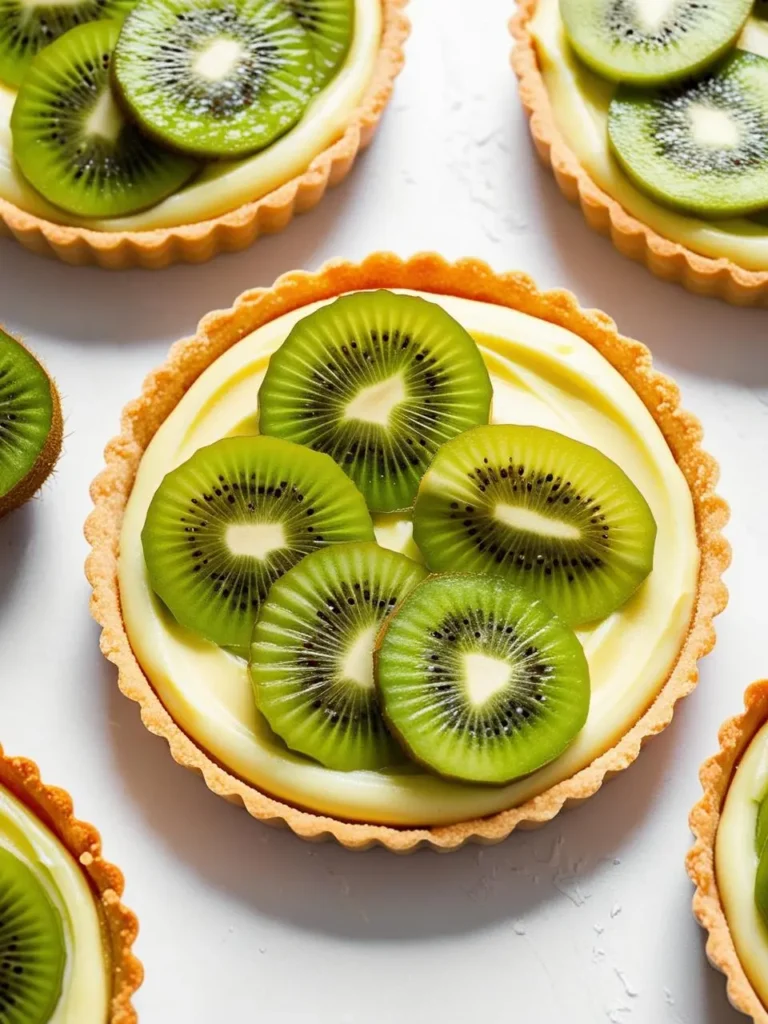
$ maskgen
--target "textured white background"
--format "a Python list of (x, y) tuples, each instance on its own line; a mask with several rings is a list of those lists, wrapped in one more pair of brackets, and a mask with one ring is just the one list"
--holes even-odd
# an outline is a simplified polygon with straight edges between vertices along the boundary
[[(414, 0), (408, 63), (377, 141), (345, 184), (283, 234), (206, 266), (119, 274), (63, 267), (0, 240), (0, 318), (38, 349), (59, 381), (65, 404), (67, 441), (58, 473), (39, 500), (0, 523), (0, 736), (8, 751), (37, 758), (47, 778), (73, 791), (79, 813), (102, 828), (107, 853), (128, 875), (127, 900), (142, 920), (138, 951), (146, 966), (146, 982), (137, 1000), (143, 1024), (264, 1021), (276, 1024), (377, 1024), (475, 1020), (586, 1024), (738, 1024), (726, 1002), (723, 981), (706, 964), (682, 861), (689, 843), (686, 815), (699, 794), (697, 767), (713, 750), (720, 721), (739, 710), (745, 685), (768, 670), (764, 581), (768, 573), (768, 483), (763, 482), (768, 462), (768, 312), (739, 311), (658, 282), (590, 231), (535, 162), (508, 63), (507, 0)], [(208, 793), (199, 780), (173, 763), (163, 742), (144, 732), (135, 707), (118, 694), (113, 670), (100, 658), (82, 570), (89, 483), (100, 467), (103, 444), (117, 431), (119, 412), (174, 340), (193, 331), (199, 316), (291, 268), (315, 268), (329, 256), (360, 257), (377, 248), (486, 257), (498, 269), (524, 268), (543, 286), (565, 286), (614, 316), (624, 332), (648, 342), (660, 367), (680, 381), (686, 405), (704, 419), (707, 446), (722, 462), (722, 492), (733, 504), (731, 604), (719, 623), (719, 647), (703, 664), (701, 687), (682, 705), (670, 730), (646, 748), (638, 763), (587, 804), (536, 833), (519, 834), (497, 848), (398, 859), (379, 851), (356, 856), (267, 829)]]

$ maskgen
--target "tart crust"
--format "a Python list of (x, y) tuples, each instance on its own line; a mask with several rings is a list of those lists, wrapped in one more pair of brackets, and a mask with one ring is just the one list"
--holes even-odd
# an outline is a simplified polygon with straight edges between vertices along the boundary
[[(424, 845), (445, 852), (471, 841), (490, 843), (502, 840), (517, 827), (537, 827), (555, 817), (564, 806), (576, 805), (599, 790), (604, 780), (632, 764), (646, 739), (664, 729), (672, 719), (675, 703), (694, 688), (698, 680), (697, 661), (715, 645), (713, 619), (727, 604), (727, 591), (720, 577), (730, 562), (730, 547), (720, 532), (729, 516), (727, 504), (713, 492), (720, 472), (715, 460), (700, 449), (702, 430), (696, 418), (681, 409), (677, 384), (652, 369), (650, 352), (642, 344), (619, 336), (612, 320), (603, 312), (582, 310), (573, 295), (565, 291), (540, 292), (530, 278), (519, 272), (497, 274), (484, 262), (468, 259), (450, 264), (434, 253), (421, 253), (405, 262), (391, 253), (374, 253), (359, 265), (335, 260), (314, 273), (299, 271), (281, 276), (272, 288), (246, 291), (230, 310), (213, 312), (202, 320), (195, 336), (174, 344), (164, 365), (147, 377), (141, 397), (124, 408), (121, 434), (105, 448), (106, 467), (91, 485), (94, 508), (84, 528), (92, 549), (85, 570), (93, 589), (91, 612), (102, 628), (101, 650), (118, 668), (118, 684), (125, 695), (140, 704), (142, 720), (150, 731), (165, 738), (177, 762), (200, 773), (211, 791), (245, 807), (252, 816), (273, 825), (286, 825), (303, 838), (314, 840), (334, 838), (351, 850), (381, 845), (395, 852), (408, 852)], [(677, 661), (655, 701), (621, 740), (585, 769), (520, 806), (489, 817), (433, 828), (403, 828), (353, 823), (304, 811), (271, 797), (227, 771), (185, 734), (168, 714), (134, 656), (121, 615), (118, 575), (118, 550), (123, 516), (141, 458), (152, 437), (193, 382), (226, 350), (260, 326), (296, 308), (354, 289), (407, 288), (453, 295), (513, 308), (572, 330), (593, 345), (632, 385), (662, 430), (692, 492), (701, 558), (697, 598), (693, 618)]]
[(732, 304), (762, 306), (768, 305), (768, 268), (764, 271), (748, 270), (725, 258), (716, 259), (702, 255), (664, 237), (633, 216), (594, 182), (563, 138), (558, 128), (538, 60), (534, 38), (529, 30), (529, 24), (537, 8), (538, 0), (519, 0), (517, 13), (510, 22), (510, 31), (516, 42), (511, 59), (512, 66), (519, 80), (520, 97), (529, 119), (531, 134), (538, 154), (543, 163), (551, 166), (560, 189), (570, 201), (579, 203), (587, 223), (595, 230), (610, 237), (614, 245), (623, 255), (642, 263), (658, 277), (681, 284), (692, 292), (722, 299)]
[(740, 962), (725, 915), (718, 888), (715, 865), (715, 846), (720, 817), (733, 776), (741, 757), (758, 731), (768, 719), (768, 679), (754, 683), (746, 690), (744, 701), (746, 711), (724, 723), (719, 733), (720, 751), (701, 766), (700, 777), (704, 795), (692, 811), (689, 819), (695, 842), (687, 857), (687, 870), (696, 887), (693, 902), (693, 911), (700, 924), (708, 933), (706, 951), (711, 964), (726, 976), (728, 998), (735, 1008), (750, 1017), (758, 1024), (768, 1024), (768, 1011), (753, 988)]
[(72, 798), (65, 790), (46, 785), (41, 779), (38, 766), (30, 760), (5, 755), (0, 745), (0, 782), (34, 814), (53, 833), (79, 864), (89, 881), (102, 914), (110, 944), (112, 963), (112, 988), (109, 1024), (134, 1024), (138, 1019), (131, 998), (143, 981), (143, 966), (131, 950), (138, 932), (138, 921), (134, 913), (122, 904), (121, 899), (124, 889), (124, 878), (119, 868), (104, 860), (101, 853), (101, 836), (94, 826), (79, 820), (74, 815)]
[(96, 264), (104, 268), (120, 270), (136, 267), (159, 269), (177, 262), (204, 263), (219, 253), (239, 251), (248, 247), (261, 235), (275, 233), (286, 227), (296, 214), (309, 210), (319, 203), (328, 188), (339, 184), (349, 173), (359, 152), (372, 141), (404, 62), (404, 44), (410, 32), (410, 23), (402, 11), (409, 0), (381, 0), (383, 16), (382, 39), (374, 71), (362, 103), (353, 114), (342, 136), (313, 159), (307, 170), (264, 196), (216, 218), (176, 227), (133, 232), (113, 232), (66, 226), (37, 217), (0, 198), (0, 234), (12, 235), (26, 248), (41, 255), (52, 256), (72, 265)]

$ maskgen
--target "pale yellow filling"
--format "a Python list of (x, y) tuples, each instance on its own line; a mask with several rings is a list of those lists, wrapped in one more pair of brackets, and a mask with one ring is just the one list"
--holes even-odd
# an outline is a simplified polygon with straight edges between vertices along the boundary
[(82, 871), (69, 853), (44, 825), (19, 801), (4, 788), (0, 786), (0, 845), (10, 850), (27, 864), (39, 879), (62, 916), (67, 949), (67, 962), (61, 998), (48, 1024), (106, 1024), (108, 1017), (111, 972), (102, 936), (102, 927), (93, 894)]
[[(713, 221), (706, 221), (667, 209), (636, 189), (611, 155), (607, 134), (607, 112), (615, 87), (589, 70), (575, 55), (568, 44), (559, 13), (558, 0), (540, 0), (530, 30), (536, 41), (540, 64), (557, 125), (566, 142), (590, 176), (607, 194), (619, 201), (628, 212), (663, 236), (706, 256), (727, 258), (749, 270), (768, 270), (768, 227), (744, 218)], [(768, 57), (768, 22), (752, 18), (738, 43), (741, 47)]]
[(740, 961), (752, 985), (764, 1004), (768, 1007), (768, 931), (759, 914), (754, 899), (754, 890), (758, 861), (755, 845), (755, 838), (759, 803), (768, 791), (768, 723), (756, 735), (740, 762), (729, 789), (718, 830), (716, 845), (716, 873), (718, 887), (732, 938)]
[(361, 102), (372, 77), (381, 41), (382, 23), (381, 0), (355, 0), (355, 29), (353, 41), (345, 64), (331, 82), (317, 95), (298, 124), (284, 136), (263, 151), (243, 161), (208, 164), (193, 182), (172, 196), (146, 211), (125, 217), (102, 220), (84, 220), (76, 218), (53, 206), (28, 185), (13, 161), (10, 119), (16, 93), (0, 83), (0, 196), (27, 212), (54, 222), (106, 231), (133, 231), (172, 227), (217, 217), (265, 195), (306, 170), (314, 158), (342, 135), (355, 109)]
[[(123, 613), (132, 648), (165, 706), (184, 730), (234, 773), (284, 800), (344, 818), (404, 825), (445, 823), (487, 814), (518, 804), (577, 771), (614, 744), (651, 703), (675, 661), (689, 625), (696, 592), (699, 557), (690, 491), (656, 424), (632, 388), (589, 344), (563, 328), (502, 307), (449, 297), (426, 296), (438, 302), (476, 337), (494, 381), (494, 421), (534, 424), (557, 430), (598, 447), (623, 467), (647, 499), (659, 524), (654, 572), (626, 606), (594, 628), (580, 633), (591, 669), (593, 693), (588, 723), (563, 757), (525, 780), (500, 788), (465, 785), (440, 779), (415, 769), (345, 773), (328, 770), (290, 752), (272, 736), (255, 709), (245, 663), (178, 626), (155, 599), (147, 582), (140, 536), (148, 505), (164, 475), (203, 446), (229, 434), (256, 432), (256, 396), (270, 355), (282, 343), (293, 324), (315, 307), (306, 307), (262, 327), (226, 353), (192, 386), (158, 432), (145, 454), (125, 513), (119, 571)], [(409, 522), (401, 516), (381, 517), (376, 530), (380, 543), (418, 558)]]

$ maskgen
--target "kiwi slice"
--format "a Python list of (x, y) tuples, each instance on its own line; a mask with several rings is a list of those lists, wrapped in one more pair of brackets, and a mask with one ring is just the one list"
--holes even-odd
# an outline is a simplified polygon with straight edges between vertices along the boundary
[(764, 849), (768, 840), (768, 796), (764, 797), (759, 806), (756, 828), (755, 839), (755, 848), (758, 856), (762, 855)]
[(182, 151), (209, 159), (242, 157), (267, 146), (299, 121), (314, 91), (315, 61), (309, 38), (286, 4), (275, 0), (141, 0), (125, 21), (116, 52), (114, 74), (124, 101), (145, 130), (165, 144)]
[(382, 719), (373, 673), (373, 648), (379, 629), (397, 604), (428, 574), (424, 568), (404, 556), (371, 543), (338, 544), (309, 555), (275, 583), (260, 610), (251, 645), (250, 670), (257, 706), (275, 732), (292, 748), (335, 770), (379, 769), (402, 760), (402, 753), (389, 734)]
[(0, 81), (17, 89), (33, 59), (40, 51), (69, 30), (83, 23), (101, 19), (121, 19), (136, 0), (51, 0), (41, 3), (29, 3), (24, 0), (0, 0)]
[(272, 583), (308, 553), (331, 543), (374, 539), (373, 525), (362, 496), (329, 457), (279, 439), (251, 436), (226, 438), (204, 448), (166, 476), (152, 499), (141, 537), (150, 584), (178, 622), (219, 645), (244, 649), (248, 647), (254, 621)]
[(187, 158), (165, 152), (141, 134), (117, 106), (110, 84), (110, 66), (120, 27), (115, 21), (95, 21), (72, 29), (40, 53), (31, 64), (16, 98), (11, 120), (14, 156), (25, 177), (43, 196), (58, 207), (82, 217), (111, 217), (131, 213), (154, 205), (183, 185), (196, 170), (196, 164)]
[(488, 420), (492, 391), (489, 375), (473, 337), (438, 305), (420, 298), (383, 291), (353, 293), (321, 307), (297, 323), (280, 349), (272, 356), (259, 393), (260, 427), (263, 433), (283, 437), (330, 455), (353, 480), (375, 512), (387, 512), (411, 507), (420, 480), (440, 445), (470, 427)]
[(51, 1018), (61, 995), (63, 978), (66, 964), (66, 948), (61, 916), (32, 870), (9, 850), (0, 847), (0, 1023), (5, 1024), (46, 1024)]
[(642, 92), (620, 87), (610, 106), (608, 128), (612, 150), (628, 175), (639, 187), (660, 202), (705, 217), (744, 215), (768, 206), (768, 58), (739, 50), (705, 78), (666, 91)]
[(37, 359), (17, 340), (0, 329), (0, 516), (21, 505), (37, 492), (51, 473), (61, 453), (63, 426), (59, 395), (55, 385)]
[(447, 571), (459, 566), (468, 571), (498, 574), (531, 589), (571, 625), (602, 619), (622, 605), (652, 571), (656, 524), (647, 502), (622, 470), (598, 450), (550, 430), (529, 426), (496, 425), (474, 428), (442, 447), (421, 484), (414, 511), (414, 539), (431, 570)]
[(691, 76), (712, 64), (733, 46), (747, 21), (752, 7), (752, 0), (658, 0), (650, 3), (645, 0), (560, 0), (560, 12), (569, 41), (582, 60), (599, 74), (612, 80), (644, 86), (665, 84)]
[(350, 47), (354, 29), (354, 8), (355, 0), (284, 0), (290, 9), (309, 36), (315, 60), (317, 86), (321, 87), (331, 79), (346, 57)]
[(385, 719), (413, 758), (439, 774), (472, 782), (502, 784), (535, 771), (564, 752), (586, 722), (590, 699), (589, 671), (584, 652), (574, 633), (543, 603), (526, 590), (497, 577), (458, 573), (430, 577), (408, 595), (385, 627), (376, 652), (376, 673)]

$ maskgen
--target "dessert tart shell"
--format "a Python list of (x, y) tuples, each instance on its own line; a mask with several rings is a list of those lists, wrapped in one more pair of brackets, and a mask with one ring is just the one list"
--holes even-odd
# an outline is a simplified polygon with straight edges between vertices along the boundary
[(0, 198), (0, 235), (13, 235), (25, 248), (42, 255), (55, 257), (71, 265), (97, 265), (107, 269), (120, 270), (132, 268), (159, 269), (178, 262), (204, 263), (220, 253), (244, 250), (262, 235), (276, 233), (286, 227), (296, 214), (308, 211), (319, 203), (328, 188), (339, 184), (349, 173), (359, 152), (372, 141), (392, 92), (394, 83), (404, 64), (404, 44), (410, 32), (410, 23), (402, 11), (409, 0), (381, 0), (383, 16), (382, 38), (374, 72), (363, 100), (352, 116), (342, 136), (313, 159), (307, 170), (262, 197), (215, 218), (176, 227), (132, 232), (112, 232), (62, 225), (37, 217)]
[[(730, 547), (720, 532), (729, 517), (727, 505), (715, 493), (719, 467), (700, 447), (702, 431), (697, 419), (681, 409), (677, 384), (653, 370), (647, 347), (619, 335), (612, 320), (602, 312), (581, 309), (573, 295), (565, 291), (540, 292), (530, 278), (519, 272), (497, 274), (485, 263), (469, 259), (450, 264), (434, 253), (421, 253), (405, 262), (391, 253), (374, 253), (359, 265), (335, 260), (314, 273), (298, 271), (281, 276), (272, 288), (246, 291), (229, 310), (213, 312), (203, 319), (195, 336), (174, 344), (164, 365), (146, 379), (141, 396), (123, 409), (121, 433), (105, 448), (106, 467), (91, 485), (94, 508), (84, 528), (92, 549), (85, 570), (93, 589), (91, 612), (102, 628), (101, 650), (117, 667), (120, 690), (139, 705), (147, 729), (167, 740), (175, 761), (200, 773), (212, 792), (243, 805), (253, 817), (273, 825), (285, 825), (309, 841), (333, 838), (351, 850), (380, 845), (396, 852), (409, 852), (423, 845), (447, 852), (472, 841), (488, 844), (502, 840), (518, 827), (536, 827), (555, 817), (563, 807), (578, 804), (596, 792), (605, 780), (632, 764), (645, 741), (669, 725), (677, 700), (689, 693), (698, 682), (697, 661), (715, 645), (713, 619), (727, 604), (727, 592), (720, 577), (730, 562)], [(571, 330), (592, 344), (630, 383), (658, 423), (692, 491), (701, 557), (697, 597), (692, 621), (675, 665), (654, 702), (619, 742), (582, 771), (517, 807), (492, 816), (440, 827), (402, 828), (350, 822), (312, 813), (277, 800), (237, 777), (215, 761), (175, 724), (146, 678), (131, 649), (121, 613), (118, 580), (118, 552), (123, 515), (143, 453), (151, 439), (192, 383), (224, 352), (260, 326), (296, 308), (354, 289), (407, 288), (458, 296), (513, 308)]]
[(625, 256), (644, 264), (653, 274), (665, 280), (679, 283), (694, 293), (719, 298), (736, 305), (768, 306), (768, 268), (764, 271), (748, 270), (725, 258), (716, 259), (704, 256), (664, 237), (626, 211), (619, 202), (606, 193), (595, 183), (566, 143), (558, 129), (538, 59), (534, 38), (529, 30), (529, 24), (537, 8), (538, 0), (519, 0), (517, 13), (510, 22), (510, 31), (515, 40), (511, 63), (519, 81), (520, 96), (529, 120), (531, 134), (540, 160), (552, 168), (558, 185), (568, 200), (578, 203), (589, 226), (600, 233), (610, 237), (615, 247)]
[(699, 923), (707, 932), (706, 953), (711, 964), (726, 976), (728, 998), (733, 1006), (759, 1024), (768, 1024), (768, 1011), (753, 988), (740, 962), (725, 915), (718, 888), (715, 865), (715, 845), (721, 814), (732, 779), (739, 762), (755, 735), (768, 719), (768, 679), (752, 684), (745, 693), (743, 713), (725, 722), (719, 733), (720, 750), (702, 765), (699, 773), (704, 795), (693, 809), (689, 819), (695, 842), (687, 857), (687, 870), (696, 888), (693, 900), (693, 911)]
[(93, 826), (75, 818), (71, 796), (62, 789), (46, 785), (41, 779), (38, 767), (34, 762), (23, 758), (7, 756), (0, 745), (0, 782), (36, 816), (58, 839), (74, 858), (88, 879), (96, 901), (101, 910), (110, 946), (112, 965), (112, 988), (108, 1024), (135, 1024), (138, 1018), (132, 1003), (132, 996), (143, 982), (143, 966), (131, 951), (138, 932), (138, 921), (135, 915), (121, 903), (124, 887), (124, 879), (121, 870), (102, 858), (100, 833)]

